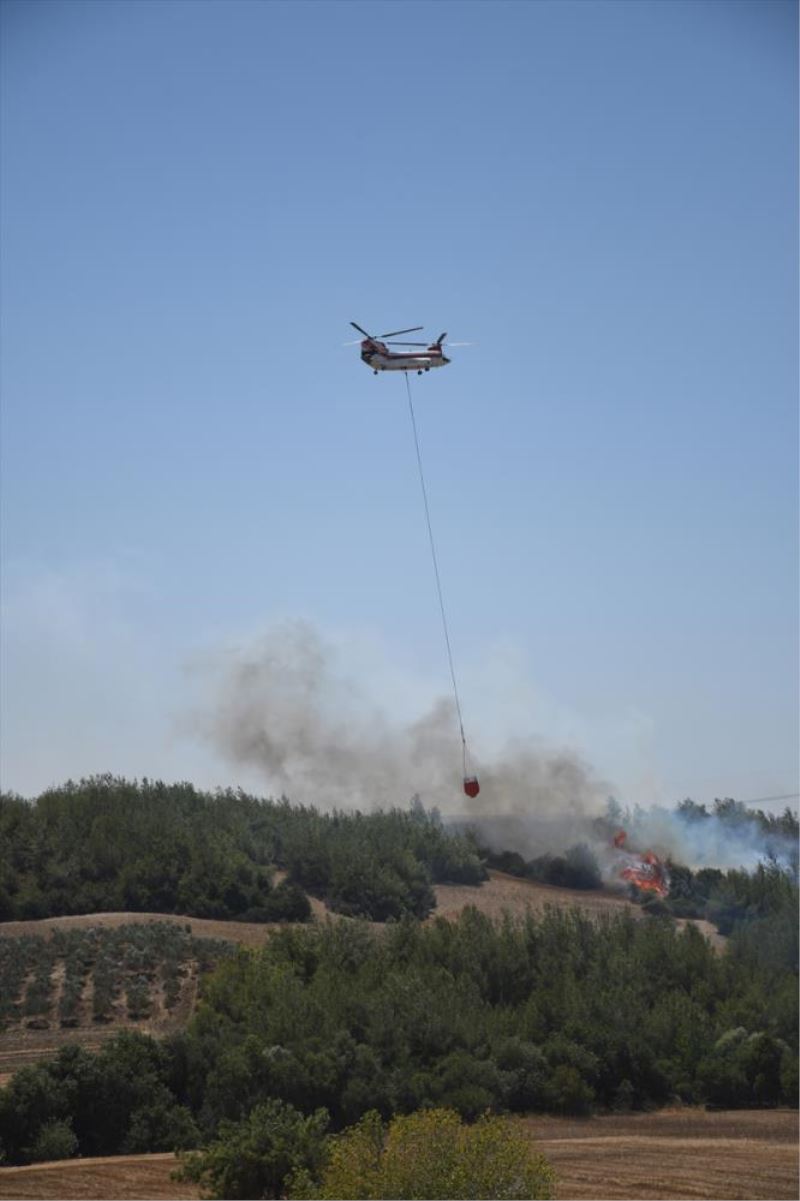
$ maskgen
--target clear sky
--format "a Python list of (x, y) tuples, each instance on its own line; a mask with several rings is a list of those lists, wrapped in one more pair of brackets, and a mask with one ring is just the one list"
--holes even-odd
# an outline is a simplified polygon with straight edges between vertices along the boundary
[(360, 363), (349, 320), (378, 332), (412, 324), (468, 342), (447, 368), (412, 382), (465, 721), (476, 755), (499, 756), (506, 738), (575, 748), (625, 802), (759, 798), (798, 791), (797, 4), (780, 0), (459, 2), (7, 1), (2, 4), (3, 785), (28, 795), (70, 776), (100, 772), (193, 779), (200, 785), (255, 783), (199, 736), (195, 713), (215, 705), (209, 665), (297, 618), (335, 650), (335, 670), (391, 722), (417, 718), (449, 684), (402, 376), (374, 376)]

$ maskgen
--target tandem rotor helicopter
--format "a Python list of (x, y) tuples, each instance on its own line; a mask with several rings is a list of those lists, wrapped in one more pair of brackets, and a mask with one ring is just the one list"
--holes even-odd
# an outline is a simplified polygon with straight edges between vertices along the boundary
[[(429, 344), (422, 342), (387, 342), (383, 339), (393, 339), (400, 335), (419, 331), (425, 327), (414, 327), (375, 336), (371, 335), (356, 323), (349, 322), (365, 338), (361, 343), (361, 360), (377, 374), (382, 371), (396, 371), (411, 372), (416, 370), (419, 375), (435, 367), (443, 367), (452, 361), (444, 354), (443, 345), (467, 345), (470, 343), (445, 343), (446, 333), (442, 333), (436, 341)], [(421, 347), (425, 349), (399, 352), (390, 350), (389, 346)]]

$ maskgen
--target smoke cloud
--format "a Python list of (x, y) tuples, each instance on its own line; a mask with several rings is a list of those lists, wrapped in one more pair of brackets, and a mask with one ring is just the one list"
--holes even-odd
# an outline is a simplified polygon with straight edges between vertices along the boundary
[(624, 812), (608, 800), (614, 786), (594, 772), (574, 748), (552, 746), (534, 735), (510, 739), (493, 754), (473, 755), (469, 766), (480, 778), (481, 792), (473, 801), (463, 793), (460, 737), (454, 703), (448, 698), (433, 699), (407, 720), (399, 719), (393, 701), (378, 702), (369, 680), (348, 675), (339, 650), (306, 621), (290, 621), (274, 627), (249, 644), (215, 656), (208, 665), (211, 675), (211, 701), (195, 718), (196, 727), (218, 755), (255, 775), (268, 793), (322, 809), (373, 809), (407, 805), (414, 794), (449, 818), (463, 818), (476, 826), (485, 842), (498, 850), (513, 849), (527, 859), (547, 853), (557, 854), (580, 842), (591, 847), (609, 882), (616, 877), (618, 866), (609, 835), (617, 822), (628, 830), (630, 850), (652, 851), (693, 868), (752, 866), (770, 849), (758, 822), (743, 822), (731, 829), (714, 816), (698, 823), (665, 808), (637, 806)]
[(336, 650), (310, 624), (294, 620), (274, 628), (249, 645), (217, 657), (213, 664), (213, 703), (198, 718), (199, 727), (218, 753), (234, 764), (256, 769), (267, 789), (321, 808), (372, 808), (406, 804), (416, 794), (448, 816), (516, 818), (515, 837), (531, 843), (530, 827), (536, 826), (535, 845), (562, 846), (588, 816), (600, 813), (610, 788), (570, 749), (548, 748), (535, 739), (514, 739), (496, 756), (471, 757), (470, 766), (480, 777), (481, 793), (474, 801), (463, 794), (461, 744), (453, 700), (437, 698), (405, 723), (386, 711), (363, 685), (346, 674)]

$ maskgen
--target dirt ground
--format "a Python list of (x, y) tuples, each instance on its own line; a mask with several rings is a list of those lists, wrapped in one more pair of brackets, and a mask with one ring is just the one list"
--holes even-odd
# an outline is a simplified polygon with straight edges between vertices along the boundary
[[(744, 1111), (709, 1113), (694, 1108), (646, 1114), (597, 1117), (583, 1120), (549, 1117), (533, 1117), (516, 1119), (557, 1171), (557, 1201), (690, 1201), (792, 1201), (798, 1197), (798, 1121), (796, 1111)], [(73, 1161), (0, 1169), (0, 1198), (33, 1201), (87, 1199), (198, 1199), (197, 1187), (170, 1180), (177, 1163), (172, 1155), (149, 1155)]]

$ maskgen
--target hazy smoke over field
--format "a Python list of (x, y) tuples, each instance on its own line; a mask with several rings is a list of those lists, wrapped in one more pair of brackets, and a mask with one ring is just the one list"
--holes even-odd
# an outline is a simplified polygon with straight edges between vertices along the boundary
[[(217, 657), (214, 667), (213, 702), (199, 718), (203, 733), (226, 759), (254, 771), (267, 793), (320, 808), (363, 809), (407, 805), (413, 794), (448, 817), (463, 816), (478, 825), (483, 838), (497, 849), (513, 849), (527, 859), (547, 852), (558, 853), (579, 842), (588, 843), (610, 875), (614, 872), (608, 832), (616, 817), (606, 811), (613, 785), (599, 778), (574, 750), (549, 747), (534, 737), (513, 739), (498, 753), (471, 760), (480, 779), (481, 793), (472, 801), (462, 791), (461, 747), (453, 701), (439, 698), (410, 721), (390, 716), (362, 685), (343, 671), (337, 654), (308, 623), (292, 622), (275, 628), (250, 645)], [(766, 851), (764, 833), (753, 823), (743, 823), (733, 831), (715, 818), (691, 823), (673, 811), (637, 805), (617, 818), (628, 830), (631, 849), (648, 849), (693, 867), (753, 865)]]

